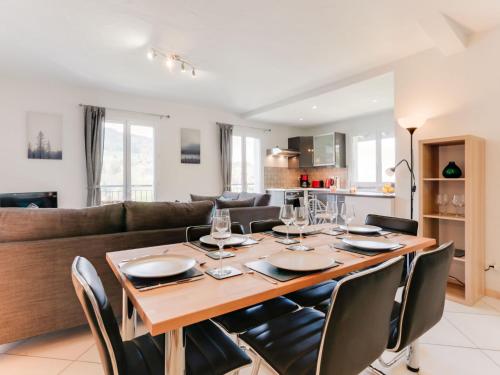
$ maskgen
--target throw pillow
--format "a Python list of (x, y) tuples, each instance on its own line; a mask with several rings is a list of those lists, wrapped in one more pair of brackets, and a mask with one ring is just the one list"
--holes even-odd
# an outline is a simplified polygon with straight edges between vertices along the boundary
[(215, 204), (216, 199), (220, 198), (218, 197), (220, 196), (208, 196), (200, 195), (190, 194), (191, 200), (191, 202), (208, 201), (214, 202)]
[(216, 199), (216, 208), (219, 209), (243, 207), (253, 207), (254, 205), (255, 198), (250, 198), (252, 199), (240, 200), (232, 200)]

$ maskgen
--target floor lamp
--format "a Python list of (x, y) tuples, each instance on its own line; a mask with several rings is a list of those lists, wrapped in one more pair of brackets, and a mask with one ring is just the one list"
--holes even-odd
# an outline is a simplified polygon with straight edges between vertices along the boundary
[(400, 160), (395, 166), (386, 170), (386, 174), (389, 176), (393, 176), (397, 168), (402, 164), (406, 165), (410, 173), (411, 178), (410, 195), (410, 217), (413, 221), (414, 217), (414, 195), (416, 191), (416, 181), (414, 171), (414, 163), (413, 140), (413, 135), (416, 130), (425, 124), (426, 119), (419, 117), (407, 117), (398, 119), (398, 124), (409, 132), (410, 136), (410, 163), (405, 159)]

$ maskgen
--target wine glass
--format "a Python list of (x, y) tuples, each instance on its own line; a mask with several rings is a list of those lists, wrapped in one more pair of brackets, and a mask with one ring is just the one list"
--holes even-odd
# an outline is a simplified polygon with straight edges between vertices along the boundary
[(309, 215), (308, 211), (306, 207), (296, 207), (294, 213), (294, 223), (299, 229), (299, 245), (295, 246), (294, 249), (297, 250), (309, 250), (308, 246), (303, 245), (303, 230), (305, 226), (309, 223)]
[(329, 219), (332, 226), (332, 230), (329, 232), (332, 232), (333, 228), (333, 223), (335, 219), (335, 227), (337, 227), (338, 223), (337, 224), (338, 212), (338, 207), (336, 199), (331, 199), (333, 200), (328, 200), (327, 203), (325, 211)]
[(289, 225), (293, 223), (294, 217), (294, 209), (293, 205), (284, 205), (281, 207), (280, 214), (280, 219), (286, 226), (287, 231), (286, 234), (286, 240), (280, 241), (284, 244), (291, 244), (296, 242), (296, 241), (289, 238)]
[(436, 204), (437, 204), (439, 209), (439, 213), (445, 215), (447, 214), (447, 207), (449, 203), (449, 199), (448, 194), (444, 193), (445, 194), (438, 194), (436, 200)]
[(214, 217), (226, 217), (230, 218), (230, 216), (229, 209), (216, 209), (214, 215)]
[(459, 194), (454, 194), (451, 202), (452, 204), (455, 208), (455, 216), (460, 216), (460, 208), (464, 206), (464, 196)]
[(344, 202), (341, 207), (341, 216), (344, 221), (346, 228), (346, 237), (349, 237), (349, 224), (354, 220), (355, 216), (355, 211), (354, 206), (350, 205), (348, 205)]
[(223, 248), (226, 240), (231, 237), (231, 222), (229, 217), (223, 216), (217, 216), (213, 218), (211, 230), (211, 236), (216, 242), (219, 248), (219, 250), (213, 254), (219, 257), (219, 268), (215, 268), (212, 273), (215, 277), (222, 278), (232, 272), (228, 269), (223, 267), (222, 261), (224, 254)]

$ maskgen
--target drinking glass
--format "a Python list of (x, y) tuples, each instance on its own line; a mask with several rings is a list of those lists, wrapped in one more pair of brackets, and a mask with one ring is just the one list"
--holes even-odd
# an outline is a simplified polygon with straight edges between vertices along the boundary
[(452, 198), (452, 204), (455, 208), (455, 216), (460, 216), (460, 210), (464, 205), (464, 196), (459, 194), (454, 194)]
[(229, 209), (216, 209), (214, 215), (214, 217), (226, 217), (230, 218), (230, 216)]
[(325, 210), (328, 217), (332, 226), (332, 231), (333, 229), (333, 223), (335, 219), (335, 227), (337, 227), (338, 223), (337, 224), (338, 212), (338, 207), (336, 199), (332, 199), (334, 200), (328, 200), (327, 203), (326, 208)]
[(448, 194), (444, 193), (445, 194), (438, 194), (436, 200), (436, 204), (437, 204), (439, 209), (439, 213), (445, 215), (447, 214), (447, 207), (449, 203), (449, 199)]
[(308, 211), (306, 207), (296, 207), (294, 213), (294, 223), (299, 229), (299, 245), (295, 247), (295, 250), (309, 250), (309, 247), (303, 245), (303, 230), (305, 226), (309, 223), (309, 216)]
[(296, 242), (295, 240), (291, 240), (289, 237), (289, 225), (293, 223), (294, 217), (294, 209), (293, 205), (284, 205), (281, 207), (280, 214), (280, 219), (286, 226), (287, 231), (286, 236), (286, 240), (283, 240), (282, 243), (287, 244), (291, 244)]
[(218, 277), (222, 277), (228, 275), (232, 271), (223, 267), (222, 261), (224, 254), (223, 248), (226, 240), (231, 237), (231, 222), (229, 217), (223, 216), (217, 216), (213, 218), (211, 230), (211, 236), (216, 242), (219, 248), (218, 252), (215, 252), (214, 255), (219, 256), (219, 268), (213, 269), (213, 274)]
[(355, 211), (354, 206), (350, 205), (348, 205), (344, 202), (341, 207), (341, 216), (344, 221), (346, 228), (346, 237), (350, 237), (349, 232), (349, 224), (354, 220), (355, 216)]

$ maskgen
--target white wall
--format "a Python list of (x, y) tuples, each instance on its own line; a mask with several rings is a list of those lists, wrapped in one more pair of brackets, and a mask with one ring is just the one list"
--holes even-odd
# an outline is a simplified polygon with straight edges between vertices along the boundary
[(379, 112), (357, 117), (347, 119), (324, 125), (311, 127), (306, 129), (307, 135), (317, 135), (335, 132), (345, 133), (347, 135), (346, 139), (347, 153), (347, 163), (349, 170), (349, 177), (352, 170), (352, 137), (367, 134), (373, 134), (374, 131), (385, 131), (389, 133), (395, 131), (395, 127), (394, 114), (392, 110), (387, 110)]
[[(59, 191), (60, 207), (83, 207), (86, 199), (86, 179), (84, 149), (83, 115), (80, 103), (139, 111), (170, 114), (170, 119), (158, 120), (157, 143), (157, 200), (186, 200), (191, 192), (202, 194), (218, 194), (222, 188), (220, 170), (220, 163), (217, 122), (231, 123), (235, 125), (268, 128), (272, 129), (271, 133), (255, 130), (251, 131), (262, 140), (262, 152), (276, 144), (286, 144), (289, 132), (287, 127), (270, 126), (249, 121), (222, 111), (113, 92), (74, 86), (57, 82), (31, 79), (27, 80), (0, 77), (0, 192), (51, 191)], [(28, 160), (26, 142), (26, 111), (63, 114), (63, 160)], [(201, 165), (180, 164), (180, 131), (182, 127), (197, 128), (201, 129)]]
[[(438, 51), (430, 51), (410, 57), (396, 66), (395, 75), (395, 118), (411, 115), (424, 115), (429, 119), (425, 125), (415, 133), (415, 145), (419, 139), (468, 134), (476, 135), (486, 139), (486, 261), (500, 263), (500, 249), (497, 232), (500, 225), (500, 169), (498, 165), (500, 158), (500, 30), (495, 30), (489, 33), (477, 36), (464, 52), (444, 58)], [(409, 210), (409, 175), (402, 170), (397, 176), (398, 185), (396, 210), (399, 216), (408, 216)], [(397, 158), (409, 158), (409, 134), (400, 127), (397, 131)], [(500, 272), (490, 271), (486, 273), (486, 287), (500, 292)], [(418, 150), (416, 156), (418, 166)], [(418, 202), (416, 202), (417, 211), (418, 215)]]

